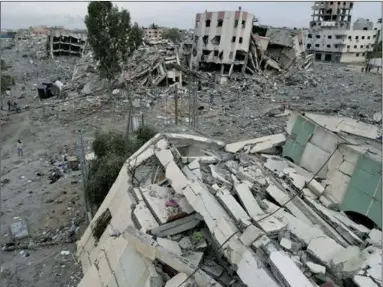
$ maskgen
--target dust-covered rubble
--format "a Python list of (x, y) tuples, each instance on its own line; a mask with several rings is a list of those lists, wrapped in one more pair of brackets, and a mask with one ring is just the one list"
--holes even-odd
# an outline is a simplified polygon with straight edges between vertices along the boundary
[[(129, 284), (133, 286), (182, 286), (186, 281), (195, 286), (317, 286), (330, 281), (339, 286), (364, 286), (365, 282), (374, 286), (381, 286), (381, 248), (377, 242), (381, 232), (377, 229), (370, 229), (354, 222), (339, 210), (325, 207), (318, 198), (327, 196), (328, 190), (322, 187), (323, 179), (279, 156), (278, 145), (287, 145), (288, 138), (275, 135), (276, 141), (263, 138), (228, 144), (200, 136), (164, 133), (156, 135), (127, 160), (114, 184), (84, 235), (78, 243), (78, 255), (81, 260), (85, 274), (79, 285), (100, 284)], [(121, 268), (134, 262), (136, 271)], [(111, 238), (110, 232), (113, 228), (120, 236)], [(105, 214), (110, 214), (108, 221), (101, 221)], [(261, 149), (257, 148), (260, 143), (265, 146)], [(118, 274), (115, 278), (106, 274)], [(148, 166), (152, 172), (147, 176)], [(273, 155), (264, 154), (265, 150)]]

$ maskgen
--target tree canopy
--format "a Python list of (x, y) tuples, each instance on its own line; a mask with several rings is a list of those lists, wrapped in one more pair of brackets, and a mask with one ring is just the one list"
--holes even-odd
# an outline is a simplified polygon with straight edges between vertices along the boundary
[(180, 31), (176, 28), (171, 28), (164, 32), (162, 36), (164, 39), (168, 39), (174, 42), (175, 43), (177, 43), (181, 41), (181, 35)]
[(99, 61), (99, 65), (100, 75), (105, 78), (112, 79), (121, 71), (121, 61), (126, 62), (129, 56), (142, 43), (142, 32), (136, 23), (132, 27), (131, 22), (130, 13), (124, 9), (120, 10), (117, 6), (113, 6), (110, 1), (95, 1), (88, 4), (88, 13), (85, 18), (85, 22), (88, 32), (88, 41), (93, 50), (95, 59)]

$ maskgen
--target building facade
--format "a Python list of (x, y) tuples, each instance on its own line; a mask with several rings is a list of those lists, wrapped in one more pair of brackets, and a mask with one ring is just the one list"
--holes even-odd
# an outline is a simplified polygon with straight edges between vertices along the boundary
[(148, 41), (160, 41), (162, 40), (163, 30), (164, 29), (156, 28), (145, 28), (144, 31), (144, 39)]
[(36, 26), (38, 27), (33, 27), (32, 30), (32, 34), (37, 35), (48, 35), (50, 31), (50, 29), (48, 27), (44, 26)]
[(323, 28), (325, 27), (341, 29), (347, 29), (351, 28), (351, 11), (353, 8), (353, 1), (344, 1), (340, 2), (336, 1), (316, 1), (312, 8), (313, 12), (312, 16), (312, 20), (310, 23), (310, 28)]
[(306, 49), (315, 55), (315, 60), (322, 61), (349, 63), (360, 63), (366, 61), (367, 53), (372, 51), (378, 35), (377, 30), (374, 29), (374, 24), (370, 21), (366, 19), (358, 19), (351, 28), (351, 13), (353, 6), (353, 2), (322, 2), (316, 1), (313, 7), (314, 12), (312, 16), (313, 18), (310, 24), (310, 29), (305, 31), (305, 35)]
[(82, 34), (69, 32), (62, 30), (51, 30), (47, 37), (46, 47), (48, 55), (52, 57), (57, 56), (81, 56), (86, 42), (86, 35)]
[(222, 72), (233, 65), (245, 67), (247, 62), (251, 34), (254, 18), (253, 14), (240, 10), (236, 11), (223, 11), (198, 13), (196, 16), (194, 34), (193, 61), (198, 63), (207, 64), (220, 65)]

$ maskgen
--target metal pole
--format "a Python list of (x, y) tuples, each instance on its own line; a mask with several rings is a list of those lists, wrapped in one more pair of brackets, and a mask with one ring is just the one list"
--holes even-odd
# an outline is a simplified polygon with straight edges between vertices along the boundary
[(87, 170), (85, 157), (85, 153), (83, 139), (83, 130), (81, 127), (79, 130), (79, 155), (81, 167), (83, 184), (83, 197), (84, 205), (88, 221), (88, 225), (91, 222), (92, 218), (92, 214), (90, 206), (89, 201), (87, 190)]
[(192, 118), (191, 113), (191, 105), (192, 101), (191, 103), (192, 95), (192, 90), (189, 90), (188, 93), (188, 110), (189, 126), (191, 126), (191, 122)]
[(177, 85), (175, 85), (175, 124), (178, 125), (178, 92)]
[(128, 140), (129, 138), (131, 127), (132, 110), (133, 107), (132, 104), (131, 94), (132, 93), (128, 92), (128, 99), (129, 99), (128, 103), (129, 107), (128, 116), (127, 128), (126, 130)]

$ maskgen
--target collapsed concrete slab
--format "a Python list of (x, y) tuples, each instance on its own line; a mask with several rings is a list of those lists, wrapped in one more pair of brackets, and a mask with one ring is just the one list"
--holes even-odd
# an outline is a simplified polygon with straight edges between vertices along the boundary
[(232, 143), (225, 146), (225, 150), (228, 152), (235, 153), (240, 151), (244, 149), (251, 153), (263, 153), (274, 152), (274, 148), (282, 145), (285, 143), (286, 139), (285, 135), (281, 134), (276, 134), (278, 135), (273, 135), (244, 141)]
[(277, 251), (271, 253), (270, 258), (270, 262), (274, 273), (279, 280), (283, 286), (298, 287), (298, 286), (305, 287), (313, 287), (313, 284), (309, 280), (286, 254), (282, 254), (284, 253)]
[(333, 259), (336, 255), (340, 254), (346, 250), (346, 249), (341, 246), (338, 244), (332, 239), (326, 236), (320, 236), (322, 237), (318, 237), (311, 240), (307, 248), (307, 252), (317, 259), (318, 260), (327, 266), (330, 266), (330, 264)]
[(190, 230), (194, 228), (200, 223), (201, 223), (202, 219), (198, 214), (193, 214), (183, 218), (170, 222), (154, 228), (150, 230), (150, 233), (159, 237), (164, 237), (181, 233)]
[(136, 250), (149, 259), (152, 260), (156, 259), (168, 265), (179, 272), (187, 274), (189, 276), (195, 271), (193, 277), (199, 286), (206, 286), (217, 287), (222, 286), (203, 271), (198, 269), (195, 273), (197, 267), (178, 255), (170, 252), (166, 249), (161, 246), (147, 235), (142, 233), (136, 229), (132, 227), (128, 227), (126, 231), (123, 234), (124, 238), (126, 238), (136, 249)]
[[(370, 230), (350, 220), (343, 214), (324, 207), (320, 199), (328, 195), (316, 184), (294, 197), (295, 191), (307, 185), (307, 178), (313, 177), (310, 173), (284, 160), (276, 160), (265, 154), (266, 163), (258, 157), (244, 153), (232, 155), (223, 151), (224, 144), (202, 137), (175, 134), (165, 135), (158, 134), (128, 159), (111, 190), (78, 245), (79, 252), (87, 283), (95, 286), (112, 285), (111, 276), (114, 270), (121, 276), (121, 282), (132, 284), (124, 278), (131, 271), (120, 271), (116, 264), (119, 252), (125, 245), (134, 256), (134, 260), (148, 262), (142, 269), (146, 275), (134, 284), (152, 284), (147, 286), (164, 286), (160, 271), (171, 274), (166, 286), (179, 285), (200, 266), (202, 267), (187, 281), (198, 286), (212, 286), (229, 285), (229, 281), (222, 279), (233, 277), (236, 283), (252, 287), (303, 286), (313, 286), (325, 277), (334, 277), (338, 280), (353, 279), (355, 275), (371, 278), (377, 283), (380, 277), (378, 259), (381, 249), (370, 246), (361, 252), (357, 246), (372, 242), (376, 245), (381, 232), (377, 230)], [(144, 181), (135, 180), (137, 167), (150, 175)], [(112, 268), (106, 269), (104, 250), (110, 255)], [(255, 144), (241, 145), (240, 151), (251, 152)], [(113, 242), (122, 245), (114, 247), (110, 243), (115, 237), (119, 233), (122, 240)], [(95, 266), (100, 257), (103, 265), (101, 274)], [(209, 262), (211, 254), (218, 259), (214, 264)], [(280, 206), (268, 201), (270, 195)], [(156, 262), (157, 273), (153, 273), (154, 267), (152, 260)], [(108, 220), (97, 224), (101, 216)], [(109, 212), (109, 216), (104, 216), (104, 212)], [(126, 264), (120, 261), (121, 267)]]

